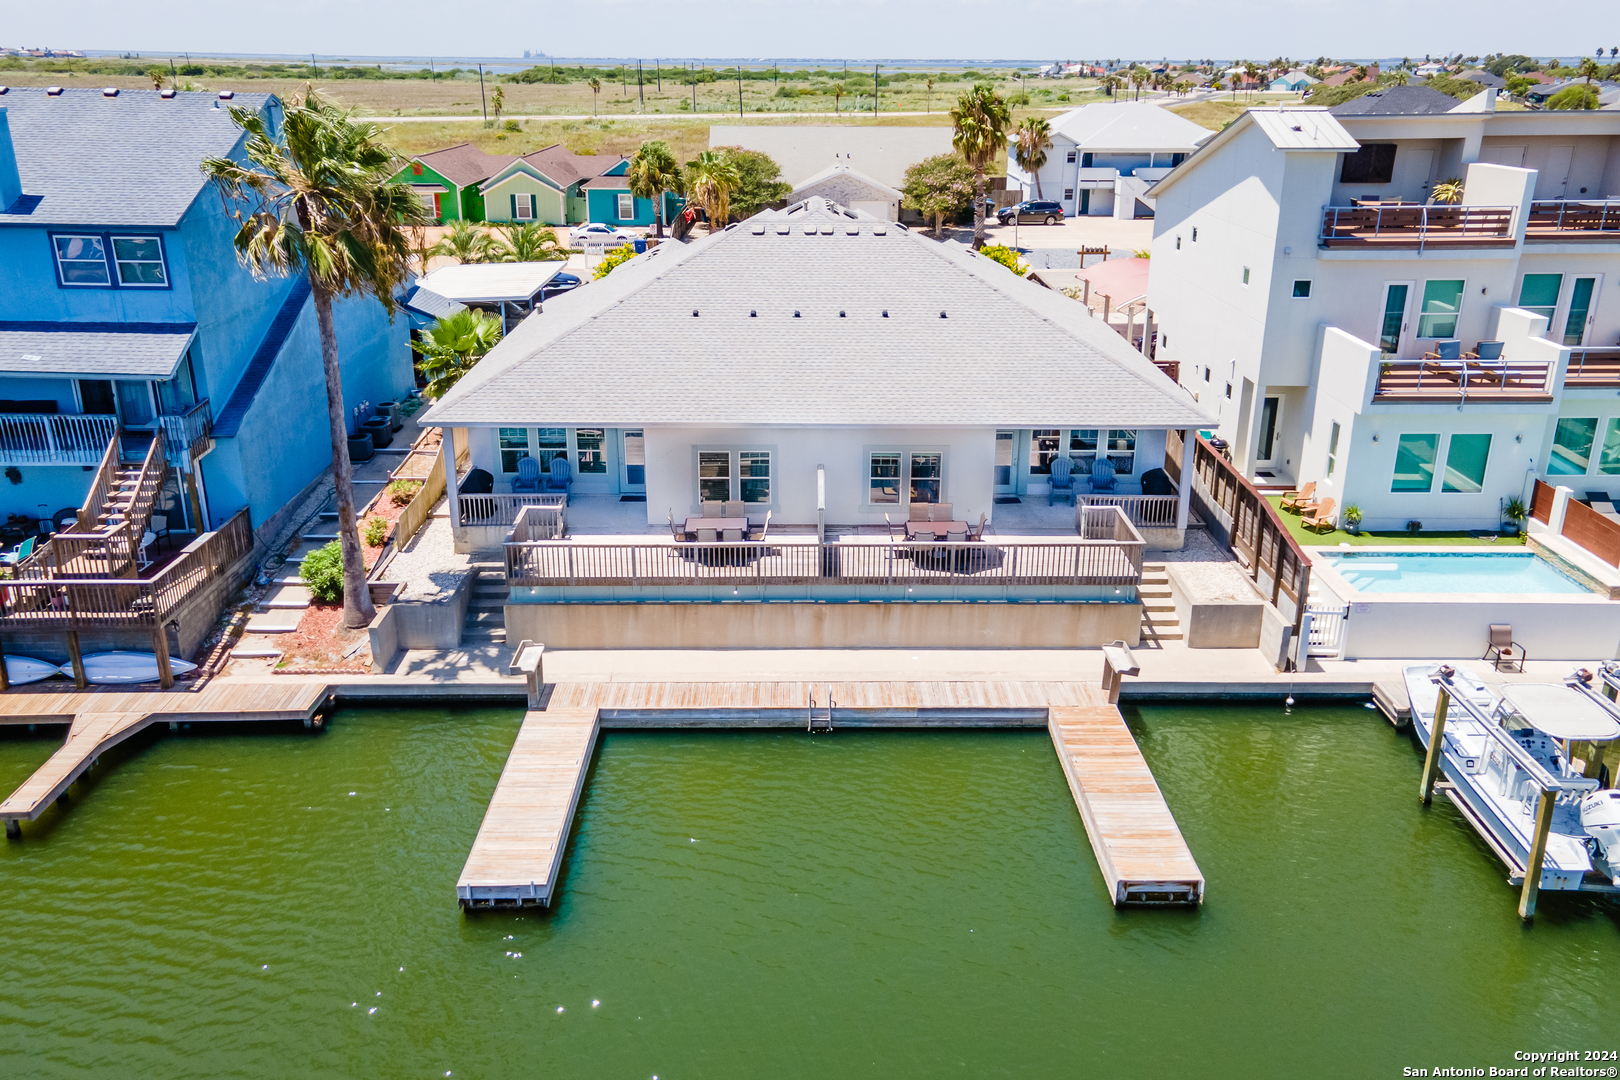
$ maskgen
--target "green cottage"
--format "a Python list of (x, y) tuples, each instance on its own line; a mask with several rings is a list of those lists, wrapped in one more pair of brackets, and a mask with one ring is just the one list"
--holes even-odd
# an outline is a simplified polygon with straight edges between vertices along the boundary
[(502, 222), (537, 222), (553, 225), (573, 225), (589, 220), (587, 202), (581, 188), (585, 183), (609, 170), (627, 168), (627, 160), (619, 155), (576, 155), (560, 144), (556, 144), (513, 159), (481, 184), (479, 190), (487, 210), (487, 220)]

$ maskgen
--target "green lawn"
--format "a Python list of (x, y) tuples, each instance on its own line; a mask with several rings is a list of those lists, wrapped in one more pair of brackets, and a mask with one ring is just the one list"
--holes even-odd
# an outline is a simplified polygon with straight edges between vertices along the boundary
[[(1410, 545), (1447, 546), (1492, 546), (1492, 541), (1475, 537), (1466, 532), (1442, 531), (1422, 531), (1414, 535), (1404, 531), (1392, 532), (1366, 532), (1352, 534), (1340, 529), (1322, 532), (1317, 532), (1303, 528), (1302, 515), (1279, 509), (1279, 515), (1292, 536), (1304, 546), (1336, 546), (1347, 543), (1352, 546), (1387, 546)], [(1514, 544), (1522, 542), (1517, 538), (1502, 537), (1496, 544)], [(1274, 507), (1279, 507), (1281, 496), (1269, 496), (1268, 500)]]

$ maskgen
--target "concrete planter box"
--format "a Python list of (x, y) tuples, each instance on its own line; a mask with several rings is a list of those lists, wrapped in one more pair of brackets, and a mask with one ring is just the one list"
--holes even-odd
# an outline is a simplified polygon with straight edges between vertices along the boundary
[(1251, 601), (1213, 600), (1194, 600), (1175, 563), (1168, 563), (1166, 569), (1172, 598), (1187, 647), (1209, 649), (1238, 648), (1258, 648), (1261, 642), (1261, 633), (1267, 604), (1257, 597)]
[(381, 608), (369, 628), (373, 674), (385, 671), (398, 651), (404, 649), (454, 649), (460, 645), (462, 630), (478, 573), (472, 572), (464, 575), (454, 591), (441, 599), (430, 601), (397, 599)]

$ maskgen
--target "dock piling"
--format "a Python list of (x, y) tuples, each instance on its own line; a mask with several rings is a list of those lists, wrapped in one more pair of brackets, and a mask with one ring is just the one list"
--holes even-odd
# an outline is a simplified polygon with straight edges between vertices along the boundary
[(79, 635), (77, 629), (70, 629), (66, 633), (69, 652), (76, 688), (80, 690), (86, 689), (89, 685), (83, 662), (82, 652)]
[[(1445, 725), (1450, 702), (1450, 693), (1446, 684), (1440, 684), (1437, 707), (1420, 783), (1420, 797), (1423, 805), (1430, 805), (1434, 784), (1440, 765)], [(1442, 668), (1440, 674), (1445, 677), (1450, 677), (1451, 669)]]
[(171, 689), (175, 682), (170, 661), (167, 633), (162, 627), (153, 629), (152, 636), (155, 657), (158, 669), (160, 686), (164, 689)]
[(14, 819), (7, 819), (5, 823), (5, 834), (8, 839), (21, 839), (21, 834), (20, 823)]
[(1534, 916), (1550, 827), (1557, 800), (1558, 791), (1541, 790), (1539, 799), (1534, 834), (1525, 871), (1519, 909), (1520, 918), (1529, 922)]

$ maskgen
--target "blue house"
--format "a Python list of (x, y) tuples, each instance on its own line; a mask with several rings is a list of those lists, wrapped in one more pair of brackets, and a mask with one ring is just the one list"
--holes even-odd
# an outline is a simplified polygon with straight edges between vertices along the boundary
[[(246, 506), (259, 532), (331, 464), (327, 406), (315, 314), (304, 279), (257, 280), (238, 263), (231, 240), (237, 226), (199, 168), (206, 155), (241, 156), (245, 137), (227, 111), (231, 103), (257, 110), (278, 132), (283, 108), (273, 95), (0, 87), (0, 472), (0, 516), (45, 517), (80, 506), (111, 445), (125, 461), (140, 460), (161, 430), (169, 467), (161, 499), (173, 532), (206, 532)], [(406, 319), (391, 322), (375, 299), (338, 301), (334, 310), (348, 412), (407, 393), (413, 380)]]
[[(580, 186), (587, 199), (587, 218), (589, 222), (610, 224), (616, 227), (655, 225), (657, 221), (656, 200), (632, 196), (626, 175), (630, 161), (623, 160), (597, 176), (586, 181)], [(684, 199), (672, 192), (665, 192), (664, 197), (664, 223), (668, 224), (684, 205)]]

